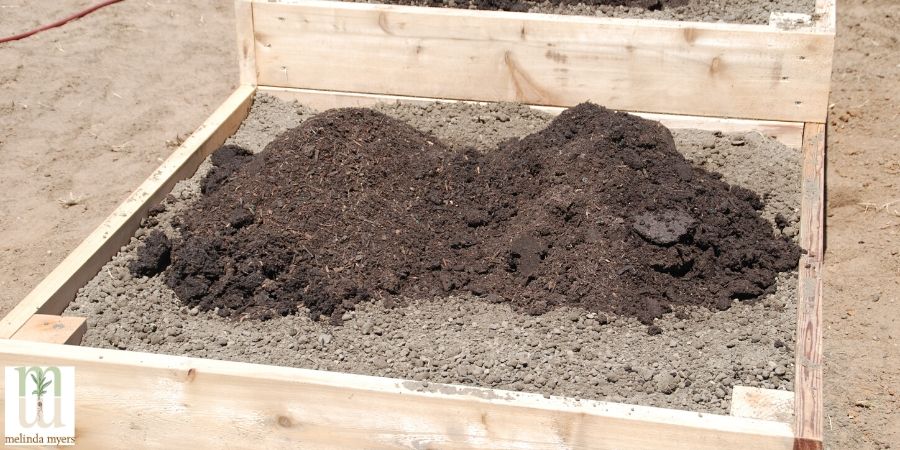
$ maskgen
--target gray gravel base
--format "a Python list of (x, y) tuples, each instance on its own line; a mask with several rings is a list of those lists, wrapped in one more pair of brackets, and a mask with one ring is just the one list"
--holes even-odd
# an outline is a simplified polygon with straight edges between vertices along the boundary
[(686, 6), (653, 11), (642, 8), (613, 7), (605, 6), (586, 6), (582, 4), (555, 6), (548, 2), (541, 3), (531, 8), (529, 12), (535, 12), (570, 15), (580, 15), (610, 17), (703, 22), (719, 22), (745, 24), (768, 24), (771, 12), (815, 14), (815, 0), (810, 0), (691, 0)]
[[(528, 12), (537, 13), (643, 19), (687, 21), (694, 22), (718, 22), (742, 24), (768, 24), (771, 12), (807, 14), (811, 16), (815, 13), (815, 0), (690, 0), (685, 6), (667, 8), (662, 10), (652, 11), (645, 8), (616, 6), (588, 6), (573, 0), (573, 4), (557, 5), (544, 1), (531, 1)], [(457, 8), (469, 2), (454, 0), (443, 0), (443, 4), (449, 7)], [(366, 3), (382, 3), (377, 0), (345, 0)]]
[[(170, 219), (194, 203), (199, 195), (198, 181), (209, 167), (207, 161), (193, 178), (179, 183), (165, 202), (167, 209), (139, 229), (135, 237), (80, 292), (65, 314), (88, 317), (88, 330), (83, 345), (394, 377), (421, 381), (461, 384), (719, 413), (728, 411), (731, 386), (742, 385), (791, 390), (797, 273), (782, 273), (774, 293), (754, 302), (736, 302), (727, 312), (691, 308), (656, 321), (664, 333), (652, 336), (635, 320), (562, 307), (537, 318), (513, 312), (508, 306), (468, 297), (409, 299), (405, 305), (367, 304), (345, 315), (343, 327), (314, 322), (302, 314), (264, 322), (223, 320), (214, 313), (185, 309), (160, 277), (133, 279), (126, 268), (142, 238), (155, 227), (176, 238)], [(756, 190), (768, 199), (767, 216), (781, 213), (796, 227), (800, 185), (798, 152), (757, 134), (718, 134), (696, 131), (675, 131), (679, 149), (709, 169), (719, 171), (729, 181)], [(490, 105), (434, 105), (427, 107), (382, 105), (378, 108), (456, 145), (471, 145), (487, 150), (501, 140), (533, 132), (546, 124), (550, 118), (517, 104)], [(230, 141), (258, 151), (279, 132), (296, 125), (313, 113), (308, 108), (267, 97), (258, 97), (246, 122)]]

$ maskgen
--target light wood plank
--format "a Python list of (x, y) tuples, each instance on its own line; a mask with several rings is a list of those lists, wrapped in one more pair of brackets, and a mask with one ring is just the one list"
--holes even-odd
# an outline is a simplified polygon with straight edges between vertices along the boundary
[(777, 390), (743, 386), (734, 386), (732, 392), (730, 414), (736, 417), (740, 417), (776, 421), (786, 423), (792, 423), (794, 402), (794, 393), (789, 391)]
[[(771, 136), (790, 147), (799, 149), (802, 139), (803, 123), (793, 122), (764, 121), (744, 119), (733, 119), (634, 112), (634, 114), (653, 120), (659, 121), (669, 128), (678, 129), (701, 129), (726, 132), (745, 132), (756, 131), (768, 136)], [(347, 107), (370, 107), (378, 103), (388, 103), (427, 104), (433, 102), (458, 102), (458, 100), (452, 100), (431, 98), (369, 94), (260, 86), (258, 91), (288, 101), (297, 101), (320, 111), (332, 108)], [(533, 108), (554, 115), (558, 114), (566, 108), (535, 105), (528, 105)]]
[(86, 329), (86, 319), (82, 317), (35, 314), (13, 335), (12, 339), (19, 340), (57, 344), (80, 345)]
[(80, 288), (96, 274), (104, 264), (128, 242), (149, 208), (163, 199), (177, 182), (192, 175), (207, 155), (221, 145), (238, 127), (249, 111), (255, 89), (251, 86), (241, 86), (189, 137), (124, 202), (44, 279), (11, 311), (0, 322), (0, 338), (9, 338), (27, 322), (32, 315), (37, 313), (58, 314), (62, 312)]
[(420, 393), (416, 383), (384, 378), (181, 357), (24, 342), (0, 341), (0, 364), (7, 366), (34, 365), (75, 365), (76, 387), (76, 441), (86, 448), (106, 448), (112, 443), (121, 448), (327, 448), (542, 449), (704, 449), (745, 448), (789, 450), (794, 442), (789, 424), (690, 412), (499, 391), (437, 384)]
[(259, 85), (480, 101), (511, 101), (550, 106), (571, 106), (588, 99), (611, 108), (630, 111), (788, 121), (824, 121), (830, 82), (833, 33), (804, 30), (781, 31), (762, 25), (733, 25), (464, 10), (308, 0), (286, 3), (254, 2), (253, 12)]
[(241, 84), (250, 85), (257, 85), (257, 71), (255, 53), (255, 42), (253, 26), (253, 6), (251, 0), (235, 0), (235, 15), (239, 70)]
[(798, 449), (817, 450), (822, 448), (824, 416), (823, 392), (822, 322), (823, 292), (822, 269), (824, 250), (824, 193), (826, 128), (825, 124), (810, 123), (805, 126), (803, 147), (802, 190), (800, 234), (800, 245), (804, 252), (799, 269), (798, 316), (795, 369), (795, 428), (798, 438)]
[(813, 24), (811, 15), (796, 13), (774, 12), (774, 11), (770, 13), (769, 26), (779, 29), (789, 30), (807, 27), (811, 27)]
[(830, 33), (835, 33), (836, 29), (836, 21), (837, 11), (836, 0), (816, 0), (815, 8), (817, 19), (814, 25), (814, 29)]

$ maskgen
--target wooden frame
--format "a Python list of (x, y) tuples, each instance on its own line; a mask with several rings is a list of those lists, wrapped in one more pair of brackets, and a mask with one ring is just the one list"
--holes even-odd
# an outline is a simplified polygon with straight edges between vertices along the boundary
[[(289, 3), (253, 2), (251, 17), (256, 46), (246, 51), (255, 60), (256, 73), (246, 73), (244, 81), (266, 86), (481, 101), (516, 101), (530, 104), (569, 107), (588, 99), (612, 108), (630, 111), (704, 116), (825, 123), (834, 40), (833, 29), (816, 25), (784, 31), (775, 26), (715, 24), (412, 7), (310, 0), (300, 0)], [(830, 20), (829, 13), (822, 11), (820, 20)]]
[[(299, 446), (319, 448), (694, 448), (821, 449), (823, 430), (821, 330), (825, 127), (835, 17), (834, 0), (818, 0), (817, 16), (805, 27), (785, 31), (772, 26), (707, 24), (438, 9), (302, 0), (286, 3), (237, 0), (236, 9), (241, 85), (135, 192), (0, 322), (0, 362), (5, 365), (74, 365), (77, 370), (77, 442), (91, 448), (130, 444), (158, 448), (226, 446), (260, 448)], [(479, 388), (443, 386), (438, 390), (410, 381), (300, 369), (61, 345), (80, 343), (85, 321), (60, 315), (79, 290), (127, 243), (149, 208), (160, 201), (178, 181), (192, 175), (203, 160), (238, 128), (258, 92), (301, 101), (317, 108), (370, 105), (380, 101), (520, 101), (552, 113), (586, 99), (662, 121), (666, 126), (731, 131), (759, 130), (803, 151), (803, 183), (796, 362), (795, 393), (740, 388), (735, 390), (731, 416), (527, 394)]]

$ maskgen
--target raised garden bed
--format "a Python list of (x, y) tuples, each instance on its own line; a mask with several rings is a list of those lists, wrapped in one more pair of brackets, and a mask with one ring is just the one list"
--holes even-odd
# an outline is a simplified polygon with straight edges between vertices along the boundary
[(235, 132), (249, 111), (255, 93), (267, 93), (322, 109), (397, 100), (422, 104), (435, 100), (520, 101), (552, 113), (587, 99), (619, 109), (640, 112), (674, 128), (761, 132), (802, 149), (803, 179), (799, 242), (804, 251), (799, 268), (793, 419), (776, 406), (760, 409), (759, 404), (782, 405), (784, 392), (735, 389), (730, 409), (746, 418), (468, 387), (430, 387), (401, 380), (106, 349), (63, 347), (54, 344), (2, 341), (0, 350), (4, 364), (77, 365), (79, 443), (96, 446), (125, 441), (165, 447), (222, 443), (251, 447), (303, 444), (314, 447), (379, 447), (427, 445), (448, 447), (621, 448), (720, 448), (726, 446), (762, 448), (821, 448), (821, 242), (824, 129), (828, 83), (822, 64), (830, 68), (834, 6), (821, 1), (819, 20), (804, 29), (782, 30), (772, 26), (681, 23), (323, 2), (272, 3), (237, 2), (242, 76), (245, 84), (94, 233), (3, 320), (0, 331), (5, 338), (74, 343), (80, 340), (85, 322), (75, 317), (58, 317), (84, 285), (129, 241), (150, 208), (164, 198), (178, 181), (190, 177), (205, 158)]

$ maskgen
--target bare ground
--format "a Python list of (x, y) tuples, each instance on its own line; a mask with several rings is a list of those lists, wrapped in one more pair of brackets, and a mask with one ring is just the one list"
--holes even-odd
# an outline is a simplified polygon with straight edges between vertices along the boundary
[[(227, 97), (237, 82), (232, 3), (223, 1), (141, 1), (126, 1), (98, 11), (82, 19), (24, 40), (0, 45), (0, 187), (0, 310), (11, 308), (108, 215), (174, 148), (175, 141), (188, 135)], [(65, 16), (97, 2), (93, 0), (44, 1), (0, 0), (0, 35), (10, 35)]]
[[(173, 150), (173, 144), (196, 128), (237, 85), (231, 2), (210, 0), (185, 2), (155, 0), (123, 2), (65, 26), (0, 48), (0, 233), (0, 314), (8, 311), (58, 263)], [(874, 449), (900, 446), (898, 326), (897, 316), (900, 287), (900, 151), (896, 145), (900, 130), (900, 43), (895, 30), (900, 26), (900, 3), (892, 0), (839, 0), (839, 27), (833, 83), (829, 144), (825, 319), (826, 432), (830, 449)], [(93, 0), (26, 1), (0, 0), (0, 36), (16, 33), (91, 5)]]

